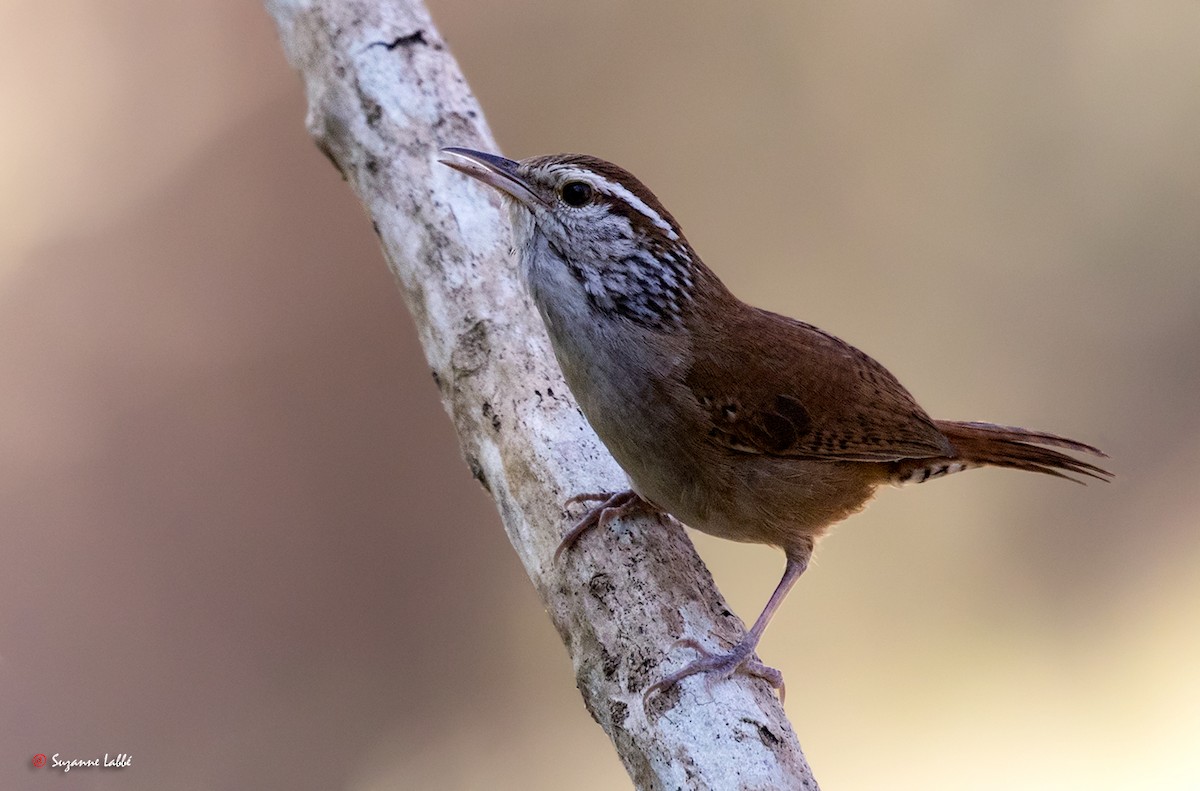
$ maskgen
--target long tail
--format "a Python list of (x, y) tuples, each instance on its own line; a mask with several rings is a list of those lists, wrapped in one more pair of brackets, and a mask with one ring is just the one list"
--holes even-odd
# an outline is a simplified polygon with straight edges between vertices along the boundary
[(1112, 473), (1098, 466), (1080, 460), (1052, 448), (1061, 448), (1106, 458), (1107, 454), (1092, 446), (1056, 435), (1021, 428), (977, 422), (935, 421), (936, 426), (950, 441), (957, 451), (955, 456), (923, 459), (908, 459), (894, 462), (893, 482), (899, 484), (921, 482), (965, 469), (983, 466), (997, 466), (1043, 473), (1083, 483), (1068, 473), (1087, 476), (1103, 481), (1110, 480)]

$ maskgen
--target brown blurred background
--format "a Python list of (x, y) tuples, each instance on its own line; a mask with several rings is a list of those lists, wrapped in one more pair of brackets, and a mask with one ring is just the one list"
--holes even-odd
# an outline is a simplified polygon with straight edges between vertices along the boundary
[[(1066, 433), (1110, 450), (1117, 483), (1085, 487), (996, 470), (882, 495), (870, 509), (835, 532), (767, 635), (760, 653), (789, 678), (788, 712), (826, 789), (1200, 788), (1200, 9), (1196, 2), (930, 3), (485, 3), (439, 0), (431, 7), (509, 155), (585, 150), (625, 164), (662, 196), (711, 266), (745, 299), (823, 325), (883, 360), (938, 417), (996, 420)], [(0, 11), (0, 513), (0, 789), (608, 789), (628, 786), (622, 768), (576, 696), (568, 663), (484, 495), (468, 474), (369, 226), (348, 189), (305, 137), (301, 84), (283, 60), (270, 20), (256, 2), (8, 1)], [(783, 564), (772, 551), (699, 538), (699, 547), (742, 617), (758, 613)], [(79, 758), (130, 752), (125, 771), (30, 769), (37, 752)]]

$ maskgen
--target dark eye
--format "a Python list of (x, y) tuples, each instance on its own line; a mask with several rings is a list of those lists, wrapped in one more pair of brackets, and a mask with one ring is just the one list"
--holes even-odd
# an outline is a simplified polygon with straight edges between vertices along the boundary
[(593, 196), (593, 188), (585, 182), (581, 181), (570, 181), (563, 185), (561, 189), (561, 196), (563, 201), (569, 206), (578, 208), (583, 206), (590, 202)]

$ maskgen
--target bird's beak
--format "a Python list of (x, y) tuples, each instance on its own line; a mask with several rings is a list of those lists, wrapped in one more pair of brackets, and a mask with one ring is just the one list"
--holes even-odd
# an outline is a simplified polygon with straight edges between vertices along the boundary
[(503, 192), (509, 195), (525, 206), (545, 205), (545, 201), (535, 193), (526, 180), (517, 173), (518, 163), (500, 156), (464, 148), (448, 147), (441, 150), (440, 162)]

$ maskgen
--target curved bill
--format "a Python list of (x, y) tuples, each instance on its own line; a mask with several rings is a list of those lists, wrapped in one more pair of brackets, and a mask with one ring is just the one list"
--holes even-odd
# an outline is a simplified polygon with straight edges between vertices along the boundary
[(537, 195), (517, 172), (518, 163), (500, 156), (458, 147), (442, 148), (439, 162), (448, 166), (506, 193), (526, 206), (545, 205), (545, 201)]

